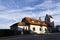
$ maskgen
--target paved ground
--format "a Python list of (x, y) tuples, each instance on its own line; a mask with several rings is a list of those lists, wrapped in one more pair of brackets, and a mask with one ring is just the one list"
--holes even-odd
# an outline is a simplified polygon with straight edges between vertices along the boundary
[(14, 36), (4, 37), (0, 37), (0, 40), (60, 40), (60, 33), (54, 33), (50, 34), (46, 34), (34, 35), (20, 35)]

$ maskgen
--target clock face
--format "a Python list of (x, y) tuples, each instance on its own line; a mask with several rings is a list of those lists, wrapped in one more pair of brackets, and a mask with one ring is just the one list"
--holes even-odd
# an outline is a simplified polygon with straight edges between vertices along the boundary
[(55, 20), (52, 18), (50, 18), (50, 22), (53, 22)]

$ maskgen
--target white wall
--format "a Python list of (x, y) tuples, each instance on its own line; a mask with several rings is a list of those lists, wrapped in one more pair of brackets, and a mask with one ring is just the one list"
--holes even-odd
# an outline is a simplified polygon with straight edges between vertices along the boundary
[(45, 33), (47, 29), (47, 27), (43, 26), (42, 27), (42, 33)]
[[(47, 30), (47, 27), (43, 26), (42, 27), (37, 25), (30, 25), (31, 34), (32, 33), (37, 33), (38, 34), (47, 32), (45, 31), (45, 27)], [(35, 31), (32, 29), (35, 28)], [(40, 30), (41, 27), (41, 32)]]
[(26, 29), (28, 30), (28, 26), (18, 26), (18, 31), (22, 31), (23, 29), (27, 30)]
[[(42, 27), (38, 25), (30, 25), (30, 29), (31, 31), (29, 32), (33, 33), (37, 33), (38, 34), (47, 32), (44, 30), (48, 28), (44, 26), (42, 26)], [(27, 28), (27, 31), (28, 29), (29, 31), (28, 26), (18, 26), (18, 31), (22, 31), (22, 30)], [(35, 31), (32, 29), (35, 28)], [(40, 30), (41, 27), (41, 32)]]
[[(35, 32), (36, 33), (40, 33), (39, 28), (41, 27), (37, 25), (30, 25), (30, 27), (31, 33)], [(35, 31), (33, 31), (33, 28), (35, 28)]]

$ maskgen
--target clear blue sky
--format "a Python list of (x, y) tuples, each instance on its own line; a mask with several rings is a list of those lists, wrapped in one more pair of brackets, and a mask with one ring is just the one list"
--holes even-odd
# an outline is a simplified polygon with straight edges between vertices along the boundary
[(0, 29), (9, 29), (9, 26), (17, 22), (21, 21), (22, 18), (27, 17), (37, 18), (37, 20), (40, 16), (41, 17), (43, 21), (46, 14), (48, 14), (53, 16), (54, 18), (55, 25), (60, 24), (60, 0), (0, 0)]

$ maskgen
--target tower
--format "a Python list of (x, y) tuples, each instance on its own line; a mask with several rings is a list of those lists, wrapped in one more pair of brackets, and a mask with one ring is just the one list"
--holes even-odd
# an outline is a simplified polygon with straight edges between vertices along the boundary
[(54, 30), (54, 18), (50, 15), (46, 14), (45, 21), (48, 25), (49, 26), (49, 30), (52, 31)]
[(47, 14), (46, 13), (45, 21), (49, 26), (54, 27), (54, 20), (52, 16)]

